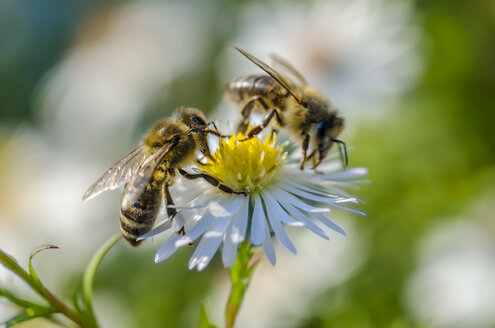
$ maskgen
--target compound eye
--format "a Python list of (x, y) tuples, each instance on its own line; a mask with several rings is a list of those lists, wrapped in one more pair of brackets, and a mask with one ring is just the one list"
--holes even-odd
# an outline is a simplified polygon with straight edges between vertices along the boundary
[(327, 121), (319, 121), (321, 122), (317, 123), (316, 130), (317, 137), (321, 139), (322, 138), (323, 138), (325, 134), (326, 122)]
[(193, 115), (190, 117), (193, 122), (198, 125), (205, 126), (206, 126), (206, 122), (201, 118), (197, 116)]

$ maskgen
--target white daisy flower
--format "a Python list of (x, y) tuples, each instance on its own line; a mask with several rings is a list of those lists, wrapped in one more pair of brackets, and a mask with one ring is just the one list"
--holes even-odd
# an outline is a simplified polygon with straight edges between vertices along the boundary
[[(240, 134), (226, 141), (222, 141), (218, 149), (213, 155), (214, 161), (210, 160), (199, 168), (201, 172), (212, 176), (233, 189), (248, 191), (249, 196), (226, 193), (206, 183), (188, 192), (187, 198), (181, 198), (180, 202), (187, 205), (181, 208), (178, 215), (180, 222), (177, 226), (184, 224), (186, 233), (182, 236), (176, 233), (171, 234), (157, 250), (154, 259), (156, 263), (166, 261), (180, 249), (189, 245), (196, 245), (188, 262), (189, 269), (203, 270), (211, 261), (217, 252), (221, 249), (223, 265), (230, 267), (234, 264), (240, 244), (247, 241), (252, 245), (261, 247), (270, 262), (275, 265), (276, 257), (273, 238), (290, 252), (296, 254), (296, 248), (286, 231), (286, 227), (305, 228), (325, 239), (330, 240), (328, 232), (322, 226), (330, 229), (345, 236), (347, 231), (330, 217), (331, 210), (336, 209), (363, 216), (367, 213), (350, 205), (360, 204), (359, 198), (346, 192), (344, 188), (359, 184), (358, 180), (367, 174), (367, 168), (357, 167), (335, 172), (335, 168), (340, 167), (336, 161), (320, 166), (327, 172), (301, 171), (297, 163), (286, 160), (286, 155), (282, 146), (275, 146), (276, 140), (268, 135), (264, 142), (257, 137), (238, 142), (245, 137)], [(170, 228), (169, 220), (141, 238), (146, 239)]]

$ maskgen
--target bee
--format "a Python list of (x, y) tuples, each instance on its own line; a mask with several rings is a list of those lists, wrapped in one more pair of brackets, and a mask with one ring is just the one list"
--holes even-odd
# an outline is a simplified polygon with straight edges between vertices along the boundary
[[(238, 132), (246, 132), (251, 114), (254, 110), (265, 115), (262, 123), (248, 132), (246, 140), (259, 133), (267, 126), (271, 127), (272, 133), (280, 129), (285, 129), (296, 143), (301, 144), (303, 156), (299, 165), (302, 171), (307, 161), (312, 160), (312, 169), (316, 168), (325, 158), (334, 144), (338, 144), (340, 155), (344, 168), (348, 165), (347, 149), (345, 143), (337, 138), (344, 128), (345, 124), (344, 118), (332, 107), (329, 100), (317, 90), (309, 85), (305, 78), (290, 64), (279, 56), (273, 56), (274, 63), (286, 74), (280, 73), (265, 63), (238, 47), (233, 47), (268, 74), (269, 75), (250, 75), (232, 79), (224, 88), (223, 97), (229, 102), (241, 110), (242, 117), (237, 127)], [(311, 145), (311, 152), (308, 156), (308, 149)]]
[[(164, 198), (168, 217), (172, 220), (177, 213), (168, 188), (173, 184), (177, 171), (187, 179), (195, 179), (202, 178), (209, 183), (227, 193), (246, 194), (246, 192), (235, 190), (219, 182), (216, 178), (202, 173), (196, 174), (189, 173), (181, 168), (197, 161), (196, 152), (200, 151), (206, 156), (211, 158), (207, 141), (208, 134), (213, 134), (219, 137), (226, 137), (217, 131), (207, 128), (212, 122), (208, 123), (205, 115), (200, 109), (189, 107), (182, 107), (177, 109), (176, 118), (168, 117), (159, 120), (143, 137), (140, 145), (119, 160), (102, 175), (84, 194), (83, 200), (88, 200), (97, 196), (104, 191), (118, 188), (124, 186), (121, 202), (120, 215), (120, 227), (122, 236), (131, 246), (136, 247), (142, 242), (137, 238), (151, 230), (157, 217), (162, 200)], [(185, 235), (183, 226), (178, 232)]]

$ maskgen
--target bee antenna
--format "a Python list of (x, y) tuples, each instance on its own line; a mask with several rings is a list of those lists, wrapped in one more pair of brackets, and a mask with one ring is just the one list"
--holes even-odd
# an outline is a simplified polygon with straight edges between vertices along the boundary
[(344, 170), (348, 165), (348, 155), (347, 148), (345, 142), (342, 141), (337, 139), (332, 139), (332, 141), (338, 144), (339, 153), (344, 166)]
[(208, 122), (207, 126), (212, 125), (214, 126), (212, 127), (216, 128), (214, 129), (218, 131), (218, 129), (215, 123), (215, 120), (211, 120), (213, 121)]
[(282, 87), (288, 91), (291, 95), (298, 103), (302, 102), (301, 96), (297, 92), (292, 89), (290, 85), (285, 79), (285, 78), (268, 65), (262, 61), (258, 59), (252, 55), (236, 46), (233, 46), (234, 48), (256, 65), (264, 71), (270, 76), (278, 82)]

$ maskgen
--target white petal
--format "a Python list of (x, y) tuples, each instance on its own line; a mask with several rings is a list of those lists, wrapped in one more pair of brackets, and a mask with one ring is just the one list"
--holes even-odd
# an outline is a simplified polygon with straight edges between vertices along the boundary
[[(205, 206), (207, 203), (208, 205), (208, 199), (204, 199), (206, 198), (204, 194), (194, 197), (188, 198), (187, 203), (184, 199), (182, 204), (186, 204), (182, 206), (181, 206), (176, 205), (178, 204), (166, 206), (168, 207), (173, 208), (179, 209), (178, 210), (186, 212), (194, 209), (194, 205), (197, 204)], [(186, 213), (185, 217), (189, 216)]]
[(198, 271), (201, 271), (207, 267), (213, 259), (216, 253), (217, 252), (221, 242), (221, 238), (215, 238), (213, 239), (207, 239), (207, 244), (204, 249), (203, 254), (199, 260), (196, 266)]
[[(219, 247), (223, 237), (223, 235), (228, 226), (229, 220), (228, 218), (218, 218), (212, 226), (208, 232), (207, 231), (201, 240), (197, 248), (194, 252), (189, 262), (189, 269), (193, 269), (196, 265), (198, 271), (202, 271), (209, 264)], [(220, 231), (223, 229), (221, 235), (210, 237), (206, 236), (211, 230)]]
[(153, 229), (150, 231), (142, 235), (137, 238), (137, 241), (144, 240), (148, 239), (162, 232), (167, 230), (171, 228), (172, 223), (169, 219), (166, 220), (162, 222)]
[(367, 216), (367, 212), (363, 210), (349, 206), (333, 204), (331, 206), (337, 209), (339, 209), (346, 212), (360, 216), (365, 217)]
[[(330, 172), (340, 170), (342, 169), (342, 163), (339, 161), (334, 161), (336, 160), (332, 161), (325, 162), (318, 166), (317, 171), (320, 172)], [(327, 159), (330, 159), (330, 156), (328, 156)], [(331, 157), (335, 157), (335, 158), (337, 157), (333, 156)]]
[[(224, 206), (221, 202), (214, 201), (210, 201), (209, 204), (208, 209), (211, 214), (215, 217), (223, 217), (232, 216), (233, 213), (229, 212)], [(224, 199), (220, 200), (223, 201)]]
[(186, 231), (186, 234), (179, 239), (176, 244), (177, 247), (181, 247), (187, 245), (192, 242), (194, 241), (206, 231), (210, 226), (214, 220), (214, 217), (210, 214), (208, 212), (208, 214), (202, 217), (198, 222), (190, 231)]
[(176, 241), (181, 237), (177, 234), (175, 233), (168, 237), (170, 238), (163, 243), (162, 243), (155, 253), (154, 260), (155, 263), (166, 261), (176, 253), (180, 247), (176, 247)]
[(189, 207), (193, 207), (197, 206), (199, 207), (208, 206), (209, 202), (218, 198), (219, 197), (215, 197), (212, 195), (203, 193), (198, 196), (193, 198), (183, 206), (188, 210)]
[(232, 267), (232, 266), (235, 262), (238, 250), (238, 244), (237, 244), (233, 242), (233, 238), (231, 236), (233, 227), (235, 226), (231, 225), (224, 236), (223, 241), (222, 258), (222, 262), (223, 262), (225, 267), (228, 268)]
[(186, 223), (186, 221), (182, 213), (180, 212), (178, 212), (173, 219), (172, 223), (176, 231), (180, 230)]
[(323, 229), (322, 229), (317, 225), (310, 220), (308, 218), (305, 214), (298, 209), (294, 207), (289, 203), (283, 203), (282, 205), (284, 206), (288, 213), (289, 213), (297, 220), (299, 220), (304, 223), (306, 227), (316, 234), (325, 239), (328, 240), (330, 239)]
[(323, 223), (328, 227), (333, 230), (345, 236), (347, 236), (347, 231), (342, 227), (334, 221), (326, 216), (320, 213), (312, 213), (313, 218), (314, 217)]
[(330, 209), (326, 208), (316, 207), (310, 205), (304, 202), (300, 199), (286, 191), (282, 189), (277, 187), (278, 188), (271, 188), (272, 194), (279, 199), (283, 199), (284, 202), (288, 202), (297, 207), (308, 212), (330, 212)]
[(188, 262), (188, 269), (191, 270), (196, 266), (199, 261), (206, 244), (206, 239), (201, 239), (199, 243), (194, 250), (194, 251), (191, 255)]
[(306, 180), (298, 178), (296, 179), (286, 179), (283, 183), (289, 184), (294, 187), (298, 188), (311, 193), (326, 197), (330, 197), (335, 196), (320, 189), (321, 188), (323, 187), (319, 186), (320, 188), (317, 188), (307, 183), (307, 180)]
[(232, 228), (231, 238), (233, 243), (238, 244), (242, 243), (245, 240), (248, 223), (249, 207), (249, 198), (245, 197), (241, 206), (237, 214), (235, 215)]
[(354, 198), (345, 198), (345, 199), (338, 197), (333, 196), (333, 197), (326, 196), (322, 196), (314, 194), (290, 185), (286, 183), (282, 184), (282, 188), (300, 197), (316, 202), (323, 204), (344, 203), (350, 202), (357, 203), (357, 200)]
[(358, 197), (353, 195), (349, 193), (343, 189), (338, 187), (339, 183), (333, 182), (322, 182), (322, 185), (328, 193), (336, 196), (348, 198), (354, 198), (359, 199)]
[[(342, 190), (335, 190), (338, 191), (334, 193), (328, 192), (326, 193), (302, 182), (294, 180), (287, 180), (283, 182), (288, 184), (295, 188), (300, 189), (307, 192), (311, 194), (315, 194), (331, 200), (331, 202), (342, 203), (348, 203), (359, 204), (363, 202), (356, 196), (354, 196)], [(324, 188), (329, 191), (334, 190), (337, 188)]]
[[(281, 222), (290, 226), (297, 227), (303, 227), (304, 223), (303, 222), (294, 220), (280, 205), (279, 203), (273, 196), (269, 195), (269, 191), (268, 190), (264, 193), (266, 204), (266, 205), (272, 207), (272, 211), (273, 210), (275, 215)], [(267, 203), (269, 202), (270, 204)]]
[(354, 167), (352, 168), (348, 168), (345, 170), (339, 172), (317, 176), (321, 179), (328, 180), (343, 180), (360, 179), (368, 175), (368, 169), (365, 167)]
[(312, 201), (321, 203), (325, 203), (329, 201), (333, 201), (335, 198), (322, 197), (322, 196), (302, 190), (298, 188), (294, 187), (287, 183), (283, 183), (278, 186), (291, 193), (298, 196), (298, 198), (304, 198)]
[(265, 233), (264, 230), (266, 230), (264, 222), (265, 220), (265, 215), (261, 201), (259, 195), (253, 195), (254, 202), (253, 200), (254, 205), (251, 223), (251, 231), (250, 238), (251, 244), (255, 245), (259, 245), (263, 243)]
[(208, 206), (209, 205), (205, 203), (203, 204), (192, 206), (187, 206), (169, 205), (166, 207), (170, 208), (174, 208), (178, 210), (192, 210), (204, 208)]
[(272, 265), (275, 265), (276, 261), (276, 255), (273, 243), (271, 236), (269, 232), (269, 229), (266, 222), (264, 222), (265, 228), (265, 232), (264, 241), (262, 247), (265, 254), (268, 259)]
[(229, 217), (221, 217), (216, 220), (216, 221), (211, 227), (203, 236), (202, 238), (211, 238), (222, 237), (222, 239), (225, 233), (231, 222), (231, 218)]
[(274, 202), (277, 202), (271, 195), (263, 193), (263, 199), (265, 199), (266, 205), (265, 209), (266, 209), (269, 222), (271, 227), (275, 234), (277, 238), (286, 249), (295, 254), (298, 253), (297, 252), (295, 247), (286, 233), (280, 221), (277, 216), (276, 212), (274, 210)]

